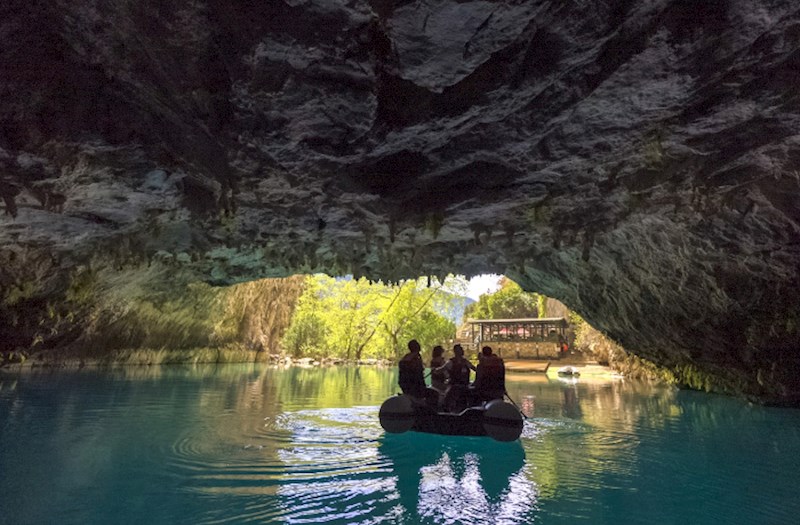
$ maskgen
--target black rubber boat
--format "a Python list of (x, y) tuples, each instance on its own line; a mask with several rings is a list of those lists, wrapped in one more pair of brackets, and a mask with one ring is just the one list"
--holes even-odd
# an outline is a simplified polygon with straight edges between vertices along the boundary
[(522, 414), (513, 405), (498, 399), (479, 406), (470, 407), (459, 413), (438, 412), (418, 403), (409, 396), (400, 394), (387, 399), (382, 405), (379, 412), (380, 422), (385, 431), (391, 433), (401, 433), (409, 430), (434, 434), (466, 436), (488, 436), (499, 441), (514, 441), (520, 437), (523, 426)]

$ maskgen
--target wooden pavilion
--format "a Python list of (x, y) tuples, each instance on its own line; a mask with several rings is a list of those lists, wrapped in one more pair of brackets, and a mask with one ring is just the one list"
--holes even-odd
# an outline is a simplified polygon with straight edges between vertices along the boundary
[(487, 319), (469, 319), (459, 332), (457, 340), (468, 351), (477, 351), (484, 345), (491, 346), (501, 357), (516, 358), (547, 359), (558, 359), (561, 355), (561, 345), (567, 338), (568, 321), (562, 317), (552, 318)]

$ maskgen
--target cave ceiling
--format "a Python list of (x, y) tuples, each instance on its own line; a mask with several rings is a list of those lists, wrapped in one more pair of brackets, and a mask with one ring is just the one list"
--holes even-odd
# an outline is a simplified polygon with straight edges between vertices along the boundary
[(634, 352), (662, 364), (726, 376), (733, 387), (776, 402), (800, 400), (800, 278), (800, 5), (794, 0), (627, 1), (297, 0), (247, 2), (134, 0), (36, 2), (8, 0), (0, 8), (0, 284), (7, 289), (35, 277), (37, 294), (54, 294), (65, 286), (62, 277), (81, 265), (179, 267), (199, 281), (222, 285), (264, 277), (316, 272), (363, 275), (386, 281), (425, 275), (496, 273), (508, 275), (525, 287), (560, 299)]

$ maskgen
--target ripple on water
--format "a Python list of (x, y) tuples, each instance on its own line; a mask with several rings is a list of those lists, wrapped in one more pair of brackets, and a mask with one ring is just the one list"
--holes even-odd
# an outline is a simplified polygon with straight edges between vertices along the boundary
[[(247, 504), (226, 510), (225, 516), (212, 510), (203, 521), (209, 523), (260, 521), (357, 523), (368, 519), (375, 523), (382, 521), (374, 516), (376, 506), (385, 504), (393, 486), (389, 462), (378, 453), (378, 437), (383, 433), (377, 422), (377, 407), (357, 407), (346, 409), (307, 410), (282, 414), (266, 421), (252, 432), (239, 436), (207, 433), (183, 434), (175, 442), (170, 451), (172, 466), (190, 480), (184, 489), (213, 497), (217, 495), (237, 495), (246, 498)], [(264, 499), (257, 496), (271, 496)]]
[(536, 396), (515, 395), (526, 412), (538, 416), (525, 422), (521, 442), (505, 446), (484, 438), (460, 438), (421, 434), (385, 435), (379, 425), (376, 406), (319, 410), (317, 404), (336, 402), (328, 398), (290, 396), (290, 405), (271, 395), (271, 379), (242, 386), (241, 374), (181, 378), (169, 367), (170, 379), (114, 377), (99, 373), (26, 375), (13, 382), (0, 377), (0, 523), (157, 523), (400, 523), (404, 524), (455, 523), (470, 525), (489, 523), (795, 523), (800, 503), (797, 488), (800, 464), (800, 412), (774, 411), (725, 398), (617, 385), (612, 389), (535, 385)]
[(296, 523), (485, 523), (486, 516), (494, 516), (493, 523), (518, 523), (536, 507), (537, 489), (525, 473), (525, 453), (520, 443), (500, 444), (484, 438), (456, 438), (414, 433), (386, 436), (378, 424), (377, 407), (356, 407), (344, 409), (305, 410), (282, 414), (263, 428), (238, 440), (198, 439), (190, 435), (182, 435), (172, 449), (176, 467), (191, 479), (185, 489), (210, 497), (236, 495), (237, 506), (209, 511), (202, 518), (203, 523), (245, 522), (250, 521)]
[(378, 452), (378, 438), (382, 433), (377, 420), (377, 410), (373, 407), (356, 407), (351, 409), (308, 410), (292, 413), (285, 423), (293, 430), (293, 445), (277, 450), (277, 455), (285, 468), (285, 476), (279, 494), (292, 511), (284, 518), (291, 520), (314, 518), (319, 521), (330, 519), (334, 521), (346, 519), (352, 520), (359, 516), (365, 517), (374, 511), (377, 504), (391, 492), (393, 483), (387, 475), (390, 471), (390, 465)]

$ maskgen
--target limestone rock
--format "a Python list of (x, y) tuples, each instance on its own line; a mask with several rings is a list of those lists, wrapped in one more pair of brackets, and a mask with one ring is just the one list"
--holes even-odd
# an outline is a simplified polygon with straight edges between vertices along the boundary
[(580, 2), (504, 0), (295, 0), (236, 3), (208, 0), (175, 3), (150, 0), (35, 2), (9, 0), (0, 7), (0, 278), (5, 324), (66, 294), (70, 275), (84, 266), (143, 271), (152, 264), (179, 267), (199, 281), (220, 285), (303, 272), (349, 273), (393, 280), (427, 274), (496, 272), (563, 301), (631, 351), (691, 376), (703, 373), (716, 378), (713, 388), (784, 404), (800, 404), (800, 96), (800, 7), (794, 0), (679, 0)]

